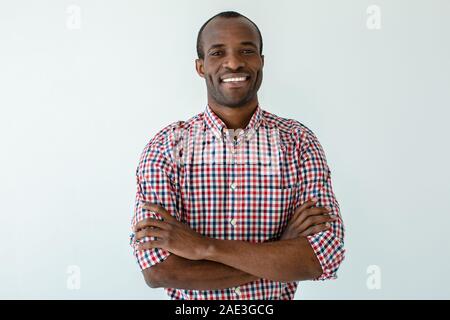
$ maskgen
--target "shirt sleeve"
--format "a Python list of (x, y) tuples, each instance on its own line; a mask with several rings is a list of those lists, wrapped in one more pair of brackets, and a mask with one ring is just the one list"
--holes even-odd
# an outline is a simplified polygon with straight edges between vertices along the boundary
[[(161, 218), (159, 215), (152, 211), (147, 210), (142, 208), (144, 203), (155, 203), (163, 207), (173, 216), (179, 219), (177, 211), (177, 191), (175, 178), (173, 172), (173, 163), (164, 153), (164, 144), (157, 142), (154, 138), (146, 147), (142, 155), (136, 172), (137, 190), (135, 200), (134, 212), (131, 225), (132, 229), (140, 221), (147, 218)], [(158, 248), (144, 250), (140, 251), (136, 250), (137, 243), (133, 232), (130, 236), (130, 244), (133, 249), (133, 253), (137, 260), (139, 267), (143, 270), (163, 261), (171, 254), (168, 251)], [(140, 241), (145, 242), (156, 239), (154, 237), (146, 237)]]
[(336, 279), (338, 269), (345, 256), (344, 241), (344, 227), (339, 205), (332, 188), (331, 173), (327, 163), (324, 151), (316, 136), (307, 128), (302, 132), (300, 148), (300, 201), (300, 205), (314, 197), (318, 199), (317, 207), (323, 207), (327, 206), (331, 208), (332, 212), (338, 219), (331, 223), (331, 228), (327, 230), (313, 235), (306, 236), (319, 261), (323, 272), (319, 277), (312, 280), (319, 280)]

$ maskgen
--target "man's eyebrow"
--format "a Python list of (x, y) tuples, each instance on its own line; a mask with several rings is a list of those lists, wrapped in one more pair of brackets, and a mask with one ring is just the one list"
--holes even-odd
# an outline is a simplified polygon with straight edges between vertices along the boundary
[[(257, 46), (254, 42), (250, 41), (244, 41), (239, 44), (244, 45), (246, 45), (254, 47), (255, 49), (259, 48)], [(225, 47), (225, 44), (217, 43), (219, 44), (214, 44), (209, 47), (208, 51), (218, 48)]]
[(254, 47), (256, 50), (257, 48), (257, 46), (254, 42), (250, 41), (245, 41), (240, 43), (242, 44), (240, 45), (248, 45)]
[(223, 47), (226, 45), (223, 44), (214, 44), (210, 46), (208, 50), (208, 51), (212, 49)]

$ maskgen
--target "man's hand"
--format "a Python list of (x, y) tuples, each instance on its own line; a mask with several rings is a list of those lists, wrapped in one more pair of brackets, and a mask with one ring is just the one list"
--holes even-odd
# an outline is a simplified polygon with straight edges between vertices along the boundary
[(204, 254), (208, 245), (207, 238), (203, 236), (177, 220), (161, 206), (154, 204), (144, 204), (142, 208), (158, 213), (163, 219), (163, 221), (155, 218), (149, 218), (138, 222), (135, 227), (135, 234), (137, 241), (147, 237), (156, 237), (156, 240), (145, 242), (138, 245), (136, 249), (141, 250), (156, 248), (161, 248), (181, 257), (192, 260), (200, 260), (204, 259)]
[(280, 240), (295, 239), (293, 238), (304, 237), (324, 231), (331, 227), (330, 222), (339, 219), (335, 216), (327, 214), (332, 210), (326, 207), (325, 208), (313, 207), (316, 203), (318, 199), (314, 199), (304, 203), (296, 209), (292, 217), (282, 235)]

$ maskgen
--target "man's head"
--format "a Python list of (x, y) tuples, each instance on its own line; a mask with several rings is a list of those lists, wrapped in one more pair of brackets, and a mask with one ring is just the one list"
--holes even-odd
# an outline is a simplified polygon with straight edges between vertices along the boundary
[(196, 68), (199, 75), (205, 79), (208, 93), (208, 98), (217, 104), (229, 107), (242, 107), (252, 101), (257, 102), (257, 93), (262, 81), (262, 71), (264, 63), (264, 57), (262, 53), (262, 38), (259, 29), (251, 20), (236, 12), (222, 12), (209, 19), (200, 29), (197, 40), (197, 48), (198, 58), (196, 62)]

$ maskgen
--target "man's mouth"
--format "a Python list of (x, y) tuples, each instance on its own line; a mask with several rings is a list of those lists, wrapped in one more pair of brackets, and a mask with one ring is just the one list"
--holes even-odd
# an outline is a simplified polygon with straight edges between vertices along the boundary
[(231, 82), (239, 82), (246, 81), (247, 79), (247, 77), (238, 77), (234, 78), (230, 78), (224, 79), (222, 81), (226, 83)]
[(231, 88), (240, 87), (245, 86), (248, 82), (250, 75), (241, 73), (242, 74), (228, 74), (221, 77), (220, 78), (220, 83), (225, 86)]

